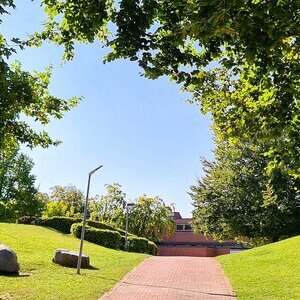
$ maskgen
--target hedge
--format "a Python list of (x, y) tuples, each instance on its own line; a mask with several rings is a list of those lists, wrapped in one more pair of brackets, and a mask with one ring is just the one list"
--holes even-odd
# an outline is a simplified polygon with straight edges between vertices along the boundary
[(37, 219), (36, 217), (26, 216), (21, 216), (23, 217), (18, 218), (17, 223), (20, 224), (34, 224), (36, 219)]
[(39, 225), (53, 228), (63, 233), (70, 233), (71, 227), (74, 224), (82, 221), (81, 219), (77, 219), (68, 217), (52, 217), (50, 218), (44, 218), (36, 219), (35, 222), (36, 225)]
[[(84, 239), (90, 242), (106, 247), (115, 249), (119, 249), (121, 245), (121, 236), (119, 232), (111, 230), (103, 229), (99, 229), (88, 226), (86, 226), (85, 229), (85, 234)], [(81, 235), (82, 223), (75, 223), (77, 224), (73, 224), (71, 228), (71, 232), (75, 237), (80, 238)]]
[(88, 220), (87, 219), (87, 224), (92, 227), (94, 227), (100, 229), (104, 229), (116, 231), (120, 233), (121, 235), (125, 235), (125, 231), (121, 229), (117, 228), (103, 222)]
[(133, 236), (128, 236), (127, 243), (127, 251), (132, 252), (144, 253), (148, 253), (148, 240), (144, 238)]
[(147, 253), (151, 255), (157, 255), (158, 248), (156, 244), (154, 242), (150, 241), (148, 241), (148, 251)]
[[(120, 249), (124, 250), (125, 238), (125, 231), (111, 226), (106, 223), (88, 220), (85, 233), (85, 240), (92, 242), (99, 245), (115, 249)], [(34, 222), (35, 225), (39, 225), (53, 228), (63, 233), (71, 233), (78, 238), (80, 238), (82, 224), (82, 220), (80, 219), (65, 217), (38, 218), (38, 219), (33, 218), (24, 216), (18, 220), (19, 223), (28, 224)], [(128, 234), (128, 244), (127, 251), (131, 252), (146, 253), (153, 255), (157, 255), (157, 246), (152, 242), (144, 238), (138, 237), (132, 234)]]

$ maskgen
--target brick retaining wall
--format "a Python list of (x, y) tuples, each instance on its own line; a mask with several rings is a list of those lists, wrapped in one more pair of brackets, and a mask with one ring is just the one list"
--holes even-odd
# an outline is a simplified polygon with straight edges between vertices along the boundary
[(158, 255), (163, 256), (183, 256), (204, 257), (214, 257), (220, 255), (228, 254), (230, 253), (230, 249), (226, 248), (210, 248), (206, 247), (188, 246), (164, 246), (160, 245), (158, 248)]

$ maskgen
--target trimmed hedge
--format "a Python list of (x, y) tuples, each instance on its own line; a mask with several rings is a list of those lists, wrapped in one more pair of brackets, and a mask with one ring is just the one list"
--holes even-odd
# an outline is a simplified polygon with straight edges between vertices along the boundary
[(156, 244), (154, 242), (150, 241), (148, 241), (148, 251), (147, 253), (151, 255), (157, 255), (158, 248)]
[[(119, 232), (111, 230), (103, 229), (99, 229), (88, 226), (86, 226), (85, 229), (85, 234), (84, 239), (90, 242), (106, 247), (115, 249), (119, 249), (121, 245), (121, 236)], [(81, 235), (82, 223), (76, 223), (71, 226), (71, 232), (75, 237), (80, 238)]]
[(20, 224), (34, 224), (36, 219), (37, 219), (36, 217), (26, 216), (21, 216), (23, 217), (18, 218), (17, 223)]
[(121, 229), (117, 228), (114, 227), (110, 225), (103, 222), (88, 220), (87, 219), (87, 224), (92, 227), (94, 227), (100, 229), (104, 229), (116, 231), (120, 233), (121, 235), (125, 235), (125, 231)]
[(127, 243), (127, 251), (132, 252), (144, 253), (148, 253), (148, 240), (144, 238), (133, 236), (128, 236)]
[[(124, 250), (125, 238), (125, 231), (111, 226), (106, 223), (88, 220), (85, 232), (85, 240), (89, 241), (102, 246), (115, 249), (120, 249)], [(82, 220), (74, 218), (66, 217), (62, 217), (40, 218), (36, 219), (25, 216), (18, 220), (18, 222), (24, 224), (28, 224), (34, 222), (35, 225), (39, 225), (53, 228), (63, 233), (72, 233), (75, 237), (80, 238), (82, 225)], [(128, 244), (127, 251), (131, 252), (146, 253), (153, 255), (157, 255), (157, 247), (154, 243), (150, 241), (145, 238), (138, 237), (134, 235), (128, 233)]]
[(35, 224), (38, 225), (49, 227), (53, 228), (63, 233), (67, 233), (66, 234), (70, 233), (71, 227), (73, 224), (78, 223), (82, 221), (81, 219), (78, 219), (66, 217), (53, 217), (49, 218), (44, 218), (36, 219)]

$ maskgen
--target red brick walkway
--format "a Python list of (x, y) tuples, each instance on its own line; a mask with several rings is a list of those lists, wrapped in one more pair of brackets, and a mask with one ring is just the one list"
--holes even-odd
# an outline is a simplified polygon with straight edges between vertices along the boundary
[(235, 299), (234, 295), (227, 279), (217, 261), (213, 258), (189, 257), (162, 257), (156, 256), (148, 259), (143, 262), (136, 268), (129, 273), (108, 293), (103, 296), (101, 300), (113, 299), (114, 300), (148, 300), (179, 299), (204, 299), (227, 300)]

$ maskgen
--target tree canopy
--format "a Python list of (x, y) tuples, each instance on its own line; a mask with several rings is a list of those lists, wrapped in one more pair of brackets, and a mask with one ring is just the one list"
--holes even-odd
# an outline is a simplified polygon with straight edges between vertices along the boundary
[(144, 195), (136, 199), (136, 205), (129, 215), (129, 231), (139, 236), (145, 237), (155, 242), (161, 242), (164, 236), (168, 236), (174, 232), (175, 228), (175, 224), (171, 217), (172, 207), (165, 204), (165, 203), (159, 196), (153, 197), (148, 197)]
[[(299, 147), (299, 55), (300, 2), (292, 0), (237, 0), (233, 1), (203, 0), (122, 0), (118, 3), (110, 0), (78, 1), (42, 0), (42, 4), (47, 15), (44, 31), (33, 34), (25, 44), (30, 45), (40, 45), (45, 39), (65, 47), (65, 59), (72, 59), (75, 42), (91, 43), (98, 39), (112, 50), (106, 57), (105, 61), (123, 58), (136, 61), (144, 71), (143, 75), (153, 79), (165, 75), (180, 84), (184, 90), (192, 93), (192, 100), (200, 105), (202, 112), (213, 115), (214, 126), (221, 130), (225, 138), (233, 144), (238, 140), (260, 139), (265, 140), (277, 139), (279, 143), (273, 143), (265, 150), (270, 159), (268, 167), (271, 172), (274, 165), (284, 167), (294, 177), (300, 176)], [(284, 164), (287, 157), (292, 157), (292, 162), (288, 167)]]
[[(142, 68), (146, 77), (154, 79), (165, 74), (181, 85), (183, 89), (192, 94), (192, 101), (200, 104), (202, 112), (212, 114), (214, 125), (230, 143), (234, 144), (238, 140), (272, 140), (277, 139), (279, 143), (271, 143), (264, 153), (270, 158), (268, 168), (271, 172), (274, 166), (284, 168), (294, 177), (300, 176), (299, 145), (299, 60), (299, 25), (300, 2), (292, 0), (239, 0), (233, 1), (179, 0), (122, 0), (118, 3), (111, 0), (63, 0), (40, 0), (46, 14), (43, 31), (34, 33), (27, 41), (14, 40), (18, 46), (39, 45), (46, 40), (65, 47), (64, 59), (73, 59), (75, 42), (92, 43), (97, 40), (112, 50), (104, 60), (109, 61), (120, 58), (135, 60)], [(45, 144), (49, 143), (49, 137), (44, 134), (35, 136), (36, 143)], [(62, 111), (70, 106), (66, 103), (56, 100), (56, 111)], [(1, 0), (2, 14), (6, 6), (14, 6), (14, 0)], [(28, 138), (24, 138), (24, 132), (34, 134), (25, 130), (23, 123), (19, 130), (24, 141), (28, 143)], [(11, 50), (2, 40), (3, 51), (10, 56)], [(285, 160), (291, 157), (291, 163), (286, 167)], [(44, 119), (46, 108), (42, 117), (37, 114), (39, 120)], [(47, 104), (54, 102), (47, 97)]]
[(96, 196), (89, 204), (89, 210), (91, 211), (92, 217), (98, 220), (106, 222), (114, 225), (121, 228), (124, 226), (125, 222), (125, 212), (124, 212), (126, 204), (126, 199), (125, 201), (126, 194), (122, 190), (122, 186), (116, 182), (112, 184), (106, 184), (105, 186), (106, 190), (106, 194), (100, 196)]
[(9, 221), (7, 220), (13, 221), (22, 216), (40, 216), (44, 207), (44, 203), (37, 197), (37, 190), (35, 186), (35, 176), (31, 174), (33, 163), (29, 157), (23, 154), (19, 153), (18, 148), (16, 148), (8, 153), (0, 152), (0, 220)]
[[(9, 151), (19, 144), (24, 144), (32, 148), (39, 145), (43, 147), (47, 147), (52, 144), (56, 145), (60, 142), (52, 139), (45, 131), (38, 132), (33, 129), (26, 120), (25, 116), (44, 125), (49, 123), (52, 118), (60, 119), (66, 111), (77, 105), (79, 98), (73, 98), (66, 100), (51, 95), (49, 88), (51, 73), (51, 67), (42, 72), (37, 71), (32, 73), (22, 70), (20, 62), (9, 63), (9, 59), (15, 54), (23, 49), (23, 47), (17, 37), (8, 42), (0, 32), (0, 151)], [(7, 9), (11, 8), (15, 8), (14, 1), (10, 0), (0, 0), (0, 25), (1, 23), (3, 14), (8, 13)]]
[[(299, 49), (300, 1), (290, 0), (122, 0), (118, 2), (110, 0), (40, 0), (46, 14), (44, 30), (34, 33), (25, 41), (13, 40), (17, 47), (38, 46), (46, 40), (65, 47), (64, 60), (73, 59), (75, 42), (90, 43), (98, 41), (112, 50), (104, 59), (105, 63), (120, 58), (136, 61), (142, 69), (145, 77), (153, 79), (166, 75), (192, 95), (191, 102), (199, 104), (201, 111), (212, 116), (213, 129), (217, 135), (217, 156), (215, 164), (209, 165), (210, 172), (199, 184), (199, 190), (195, 187), (194, 196), (220, 187), (219, 180), (225, 180), (224, 189), (210, 195), (212, 203), (217, 199), (216, 194), (229, 199), (227, 205), (238, 202), (239, 212), (259, 216), (273, 212), (278, 218), (278, 227), (287, 228), (287, 223), (279, 223), (284, 219), (290, 221), (297, 210), (290, 201), (298, 198), (300, 171), (300, 100), (300, 70)], [(9, 47), (3, 36), (0, 36), (0, 67), (3, 71), (0, 76), (1, 105), (0, 116), (0, 149), (11, 140), (32, 146), (39, 145), (45, 146), (54, 143), (46, 133), (36, 133), (19, 118), (22, 112), (42, 123), (47, 123), (51, 116), (58, 117), (75, 104), (74, 100), (67, 102), (51, 96), (48, 91), (49, 72), (30, 74), (22, 71), (19, 65), (11, 66), (6, 62), (16, 48)], [(273, 239), (266, 233), (271, 224), (252, 224), (250, 220), (241, 223), (256, 227), (260, 235)], [(5, 7), (14, 7), (14, 0), (0, 0), (0, 14), (5, 13)], [(238, 232), (228, 218), (218, 225), (223, 225), (237, 234), (245, 236), (245, 232)], [(246, 192), (253, 196), (247, 202), (243, 201)], [(280, 201), (288, 201), (287, 210), (283, 209)], [(207, 206), (199, 205), (200, 216)], [(230, 189), (236, 191), (236, 195), (228, 194)], [(257, 186), (256, 178), (260, 178), (261, 186)], [(228, 163), (228, 170), (222, 167)]]
[(215, 152), (215, 160), (211, 162), (203, 160), (204, 177), (198, 180), (198, 183), (191, 188), (191, 195), (194, 202), (194, 220), (193, 225), (196, 230), (219, 239), (239, 238), (253, 243), (270, 242), (277, 241), (282, 238), (296, 235), (300, 233), (300, 207), (299, 180), (293, 178), (278, 168), (269, 175), (264, 171), (268, 163), (268, 159), (264, 154), (264, 148), (268, 146), (263, 143), (259, 145), (241, 143), (232, 147), (228, 142), (218, 142)]

